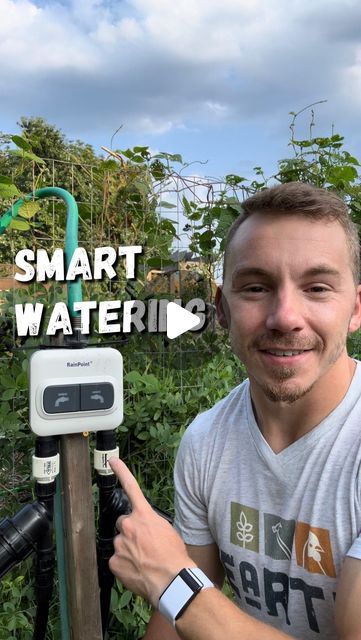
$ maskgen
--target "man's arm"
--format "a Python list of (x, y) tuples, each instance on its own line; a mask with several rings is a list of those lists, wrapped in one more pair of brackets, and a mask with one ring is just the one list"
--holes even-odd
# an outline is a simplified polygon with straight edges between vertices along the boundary
[(223, 593), (216, 589), (205, 589), (200, 592), (190, 604), (176, 623), (176, 629), (179, 637), (183, 640), (230, 640), (258, 640), (262, 639), (273, 640), (291, 640), (292, 637), (251, 617), (243, 612), (226, 597)]
[[(153, 615), (143, 640), (166, 640), (170, 639), (195, 640), (236, 640), (258, 640), (262, 639), (273, 640), (292, 640), (290, 636), (245, 614), (237, 607), (218, 589), (205, 589), (200, 592), (177, 621), (175, 628), (156, 610)], [(354, 636), (353, 640), (360, 640), (360, 636)], [(154, 630), (151, 629), (154, 623)]]
[[(156, 609), (161, 595), (181, 569), (197, 566), (194, 560), (188, 555), (186, 547), (178, 534), (168, 522), (155, 513), (143, 495), (135, 478), (120, 460), (110, 459), (109, 464), (118, 477), (132, 506), (132, 511), (130, 515), (118, 517), (117, 524), (118, 534), (114, 540), (114, 553), (109, 562), (110, 569), (129, 589), (147, 599)], [(184, 640), (240, 640), (258, 640), (263, 637), (269, 640), (285, 640), (291, 637), (258, 621), (242, 611), (217, 589), (212, 587), (205, 589), (198, 594), (182, 614), (176, 624), (177, 635)], [(216, 556), (216, 545), (207, 545), (209, 551), (203, 552), (207, 547), (191, 548), (200, 561), (204, 552), (208, 558)], [(172, 636), (166, 635), (169, 630), (174, 631), (169, 623), (166, 623), (164, 635), (153, 636), (152, 640), (172, 640)], [(216, 575), (208, 575), (215, 580), (220, 574), (215, 567)]]
[(360, 640), (361, 634), (361, 560), (356, 558), (346, 557), (344, 562), (337, 588), (335, 606), (335, 621), (337, 633), (340, 640)]
[[(197, 567), (201, 568), (210, 580), (216, 584), (221, 589), (224, 579), (224, 572), (223, 567), (219, 559), (218, 547), (214, 544), (200, 546), (186, 545), (186, 551)], [(143, 640), (179, 640), (179, 636), (173, 627), (159, 611), (155, 610), (147, 627), (146, 633)]]

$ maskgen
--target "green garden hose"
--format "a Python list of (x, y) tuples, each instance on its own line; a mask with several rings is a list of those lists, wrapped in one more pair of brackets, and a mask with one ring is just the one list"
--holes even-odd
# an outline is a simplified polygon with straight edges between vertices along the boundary
[[(56, 197), (62, 199), (65, 203), (67, 207), (67, 216), (65, 246), (65, 259), (67, 268), (75, 250), (78, 246), (78, 208), (74, 197), (67, 191), (61, 188), (55, 187), (45, 187), (26, 195), (23, 199), (19, 199), (11, 208), (0, 217), (0, 235), (4, 233), (6, 229), (14, 218), (21, 213), (21, 206), (24, 202), (28, 202), (40, 198)], [(62, 634), (62, 640), (70, 640), (70, 628), (67, 601), (63, 523), (62, 513), (60, 483), (58, 482), (54, 505), (54, 516), (57, 546), (57, 556), (59, 587), (60, 610)], [(71, 317), (76, 317), (78, 313), (74, 311), (74, 302), (82, 302), (82, 294), (81, 279), (79, 278), (72, 282), (67, 282), (67, 295), (69, 312)]]

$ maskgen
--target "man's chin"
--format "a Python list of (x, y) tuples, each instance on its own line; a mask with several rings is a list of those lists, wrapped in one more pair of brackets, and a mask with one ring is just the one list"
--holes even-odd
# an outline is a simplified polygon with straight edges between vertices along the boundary
[(302, 398), (312, 389), (313, 385), (306, 387), (301, 387), (294, 384), (280, 383), (267, 384), (261, 385), (261, 387), (266, 397), (271, 401), (276, 403), (280, 403), (293, 404), (298, 400)]

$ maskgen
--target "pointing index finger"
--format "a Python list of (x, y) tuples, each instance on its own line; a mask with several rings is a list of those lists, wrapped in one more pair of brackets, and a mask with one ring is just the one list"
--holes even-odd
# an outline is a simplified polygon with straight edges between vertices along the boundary
[(115, 457), (108, 458), (109, 465), (121, 484), (122, 488), (127, 495), (131, 505), (132, 510), (147, 507), (147, 510), (151, 508), (144, 495), (138, 483), (133, 475), (123, 461)]

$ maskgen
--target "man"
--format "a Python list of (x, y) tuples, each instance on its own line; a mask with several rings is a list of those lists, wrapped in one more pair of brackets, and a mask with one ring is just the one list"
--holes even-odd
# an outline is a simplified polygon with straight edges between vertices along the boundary
[[(213, 408), (196, 418), (182, 440), (175, 467), (176, 524), (193, 562), (219, 587), (226, 573), (242, 611), (245, 638), (260, 638), (259, 628), (249, 615), (272, 627), (262, 637), (283, 638), (284, 634), (301, 639), (353, 640), (361, 637), (361, 536), (361, 494), (358, 473), (361, 461), (360, 411), (361, 407), (361, 366), (346, 354), (346, 335), (357, 330), (361, 322), (361, 288), (359, 284), (359, 246), (357, 232), (342, 201), (334, 194), (300, 183), (290, 183), (262, 191), (243, 203), (243, 213), (230, 229), (226, 245), (223, 284), (217, 291), (216, 304), (219, 321), (229, 332), (233, 350), (247, 368), (249, 378)], [(163, 615), (156, 612), (148, 628), (146, 640), (177, 638)], [(208, 588), (201, 598), (214, 598)]]

